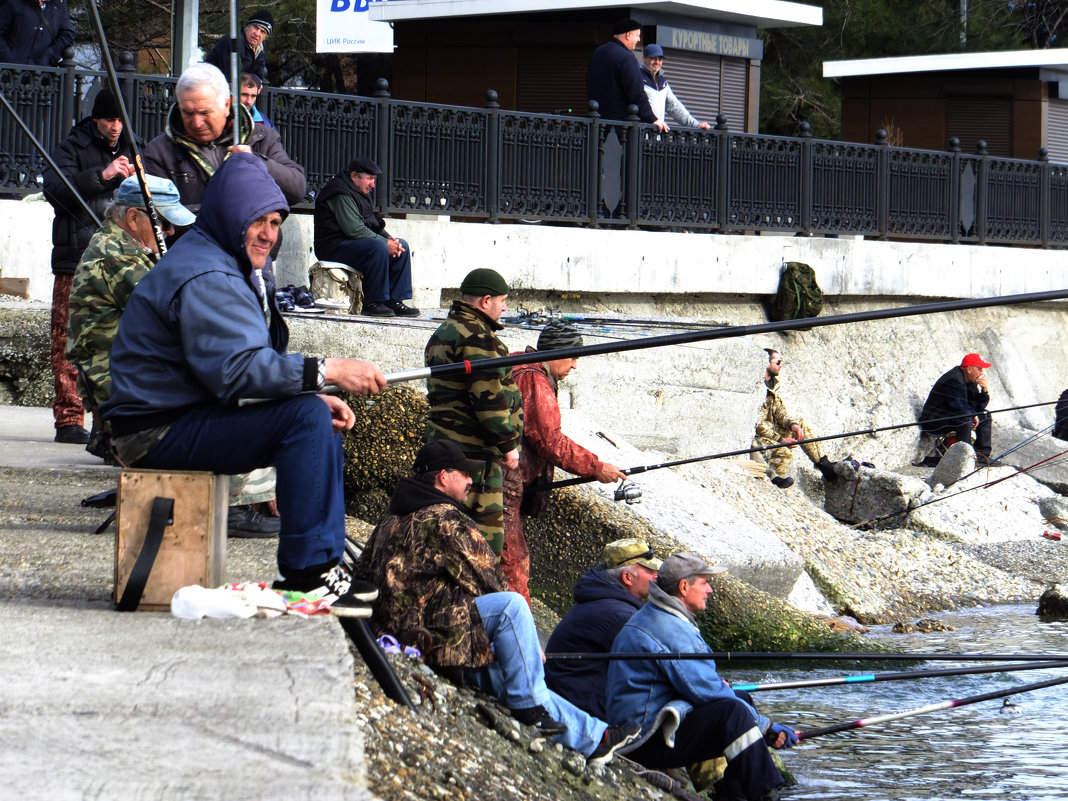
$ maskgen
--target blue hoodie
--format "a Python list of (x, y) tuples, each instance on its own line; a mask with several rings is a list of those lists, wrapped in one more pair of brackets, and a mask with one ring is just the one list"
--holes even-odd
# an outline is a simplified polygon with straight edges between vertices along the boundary
[[(546, 645), (546, 653), (568, 652), (608, 653), (616, 636), (630, 618), (644, 603), (630, 594), (619, 581), (607, 577), (603, 563), (587, 571), (576, 584), (574, 590), (575, 603), (555, 628)], [(547, 687), (595, 717), (605, 721), (605, 691), (608, 669), (608, 661), (554, 659), (545, 661), (545, 679)]]
[(275, 210), (287, 215), (289, 207), (279, 187), (256, 155), (240, 153), (230, 156), (209, 182), (196, 223), (137, 285), (125, 309), (110, 357), (114, 394), (100, 409), (117, 436), (172, 422), (194, 406), (206, 404), (233, 404), (243, 398), (280, 398), (296, 395), (304, 389), (310, 372), (316, 372), (315, 360), (285, 353), (289, 333), (270, 296), (270, 323), (265, 317), (263, 305), (251, 279), (252, 268), (244, 245), (247, 228), (260, 217)]

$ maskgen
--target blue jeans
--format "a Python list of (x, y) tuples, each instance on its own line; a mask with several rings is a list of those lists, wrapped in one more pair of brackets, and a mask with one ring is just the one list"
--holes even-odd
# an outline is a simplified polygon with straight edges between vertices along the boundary
[(552, 718), (568, 726), (568, 732), (553, 739), (560, 744), (588, 756), (597, 748), (607, 727), (606, 723), (595, 718), (548, 689), (545, 684), (541, 650), (534, 621), (524, 597), (512, 592), (500, 592), (477, 597), (476, 603), (492, 645), (495, 662), (475, 674), (475, 681), (485, 688), (487, 681), (500, 702), (511, 709), (523, 709), (538, 705), (543, 706)]
[(194, 407), (174, 423), (163, 439), (135, 464), (140, 468), (212, 471), (223, 474), (245, 473), (257, 468), (272, 466), (277, 469), (277, 498), (281, 522), (277, 563), (283, 576), (292, 571), (338, 561), (343, 551), (345, 534), (344, 511), (343, 460), (340, 435), (333, 433), (328, 406), (317, 396), (307, 395), (241, 407), (210, 405)]
[(400, 240), (404, 250), (398, 257), (389, 256), (387, 241), (381, 238), (371, 239), (347, 239), (327, 256), (328, 260), (345, 263), (363, 274), (362, 284), (366, 302), (402, 301), (412, 298), (411, 259), (408, 244), (404, 239)]

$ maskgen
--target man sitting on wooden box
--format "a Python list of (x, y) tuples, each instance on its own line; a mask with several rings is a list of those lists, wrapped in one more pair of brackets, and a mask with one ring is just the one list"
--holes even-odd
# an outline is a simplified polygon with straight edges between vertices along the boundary
[[(234, 475), (270, 465), (277, 469), (281, 527), (275, 588), (321, 592), (341, 615), (370, 617), (368, 602), (378, 595), (373, 585), (353, 581), (339, 564), (345, 542), (341, 431), (352, 428), (355, 415), (339, 398), (315, 393), (329, 383), (354, 394), (372, 394), (386, 387), (385, 376), (372, 364), (352, 359), (307, 357), (286, 351), (288, 330), (271, 293), (266, 292), (262, 274), (289, 208), (284, 195), (257, 156), (236, 152), (222, 165), (208, 185), (196, 224), (137, 285), (127, 303), (111, 353), (112, 396), (100, 409), (111, 427), (116, 458), (126, 466), (171, 470), (201, 470)], [(262, 402), (239, 405), (244, 398)]]

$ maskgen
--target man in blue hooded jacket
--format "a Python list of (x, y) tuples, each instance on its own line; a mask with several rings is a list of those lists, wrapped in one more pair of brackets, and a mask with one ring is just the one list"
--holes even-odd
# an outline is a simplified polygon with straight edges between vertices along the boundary
[[(546, 645), (547, 653), (608, 653), (616, 636), (627, 621), (644, 604), (661, 563), (647, 543), (638, 537), (609, 542), (604, 548), (603, 561), (586, 572), (575, 585), (573, 592), (575, 602), (553, 631)], [(547, 687), (594, 717), (605, 719), (605, 691), (609, 663), (605, 660), (551, 659), (545, 663), (545, 678)]]
[[(766, 747), (784, 748), (799, 742), (792, 728), (772, 722), (739, 697), (717, 673), (714, 660), (647, 659), (611, 661), (606, 694), (607, 722), (640, 720), (643, 728), (637, 745), (629, 747), (627, 757), (653, 769), (687, 766), (723, 755), (728, 763), (716, 798), (763, 800), (778, 798), (777, 787), (784, 782)], [(725, 569), (711, 566), (694, 553), (679, 553), (663, 561), (656, 582), (649, 585), (649, 600), (623, 627), (612, 646), (612, 653), (712, 653), (696, 625), (694, 614), (705, 609), (711, 589), (708, 577)]]
[[(386, 387), (385, 377), (374, 365), (352, 359), (322, 359), (286, 352), (288, 331), (271, 293), (266, 292), (262, 274), (289, 205), (259, 157), (236, 152), (221, 166), (208, 185), (196, 224), (139, 283), (129, 298), (111, 353), (113, 395), (102, 407), (103, 417), (111, 424), (116, 455), (122, 464), (143, 468), (201, 470), (234, 475), (270, 465), (277, 469), (280, 521), (277, 588), (342, 595), (349, 589), (348, 577), (339, 564), (345, 542), (341, 432), (353, 426), (353, 411), (337, 397), (316, 393), (329, 383), (354, 394), (372, 394)], [(378, 591), (361, 585), (356, 600), (372, 600)], [(262, 401), (238, 406), (243, 398)], [(370, 616), (369, 606), (357, 616)]]

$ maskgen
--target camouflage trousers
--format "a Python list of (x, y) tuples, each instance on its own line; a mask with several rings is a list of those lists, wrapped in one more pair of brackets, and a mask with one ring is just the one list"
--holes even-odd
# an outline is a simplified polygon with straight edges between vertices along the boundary
[(530, 563), (530, 555), (520, 515), (524, 491), (520, 470), (505, 470), (504, 475), (503, 497), (504, 505), (503, 528), (503, 548), (500, 555), (500, 564), (510, 591), (520, 594), (531, 607), (529, 591)]
[(56, 429), (73, 425), (84, 425), (84, 409), (81, 398), (77, 390), (77, 370), (66, 358), (66, 344), (69, 315), (69, 298), (73, 280), (73, 275), (57, 275), (54, 279), (51, 313), (51, 344), (50, 359), (54, 380), (54, 401), (53, 405), (54, 423)]
[(276, 496), (276, 470), (272, 467), (255, 469), (251, 473), (231, 475), (230, 480), (230, 506), (241, 506), (267, 502), (274, 500)]
[[(752, 460), (765, 465), (778, 477), (785, 477), (792, 461), (793, 453), (791, 449), (785, 446), (768, 451), (756, 452), (750, 454)], [(803, 443), (799, 446), (813, 464), (818, 463), (822, 456), (819, 443)], [(780, 441), (761, 437), (755, 437), (750, 447), (766, 447), (775, 445)], [(809, 438), (814, 435), (802, 419), (800, 423), (804, 438)], [(780, 438), (784, 436), (792, 436), (792, 431), (777, 432)]]
[(470, 515), (495, 554), (500, 555), (503, 549), (504, 539), (503, 471), (500, 462), (491, 459), (485, 461), (485, 466), (481, 471), (472, 474), (472, 488), (466, 503)]

